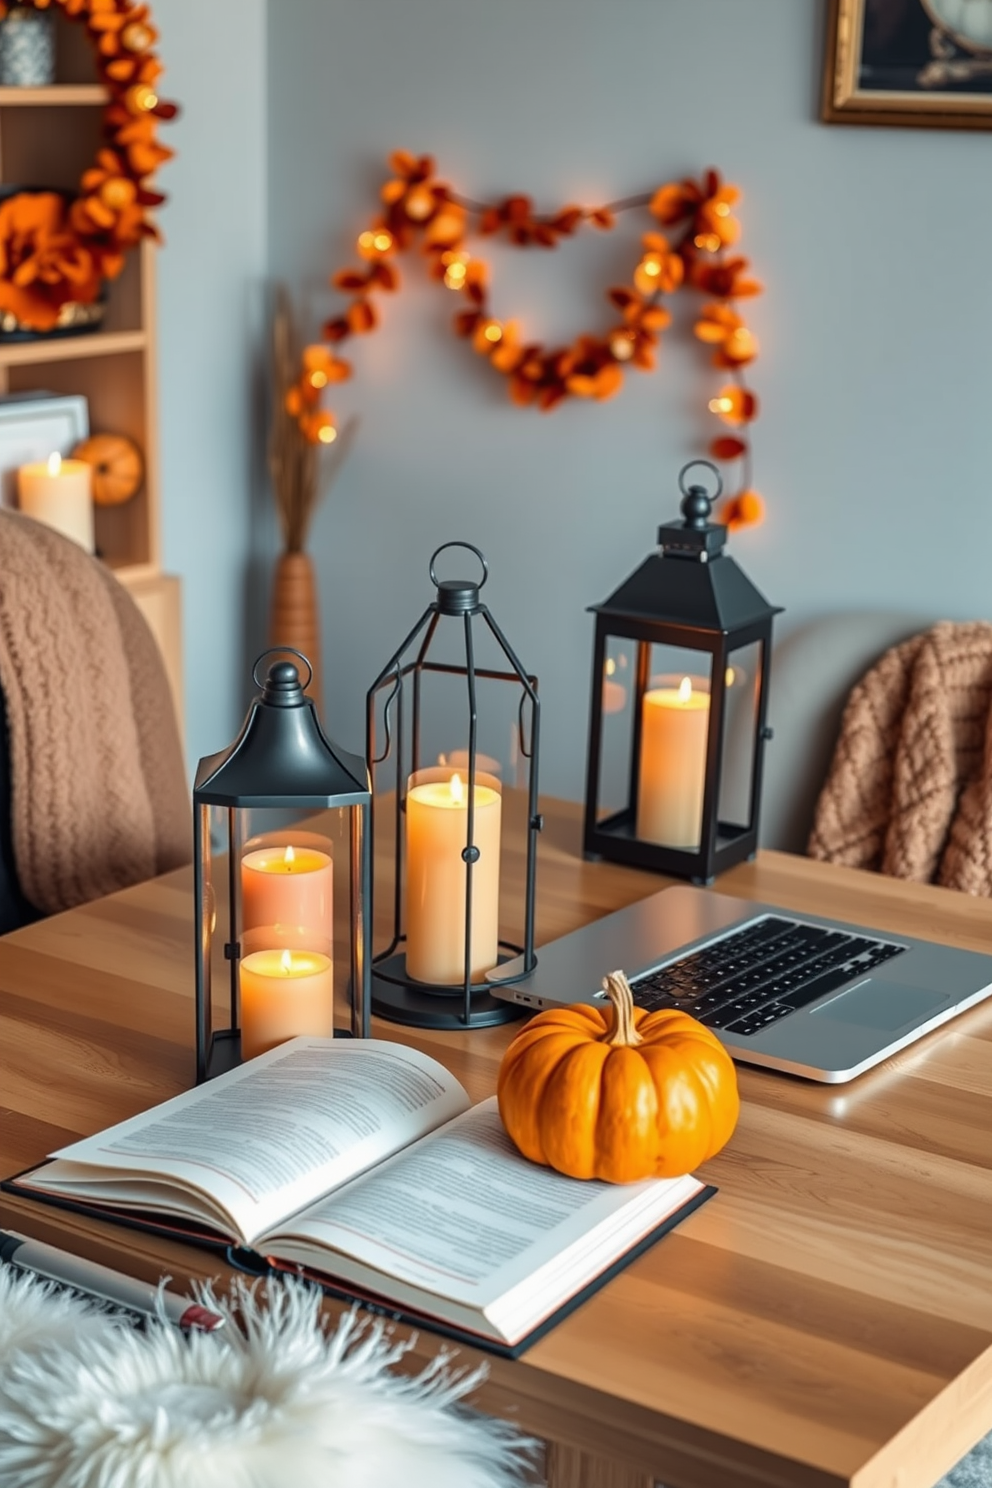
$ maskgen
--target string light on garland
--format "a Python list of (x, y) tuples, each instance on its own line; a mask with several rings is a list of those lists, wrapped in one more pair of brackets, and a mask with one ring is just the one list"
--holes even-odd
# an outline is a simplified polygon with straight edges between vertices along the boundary
[[(734, 210), (741, 192), (710, 169), (698, 180), (670, 182), (649, 193), (594, 207), (569, 204), (555, 212), (536, 214), (529, 197), (516, 194), (496, 203), (480, 203), (461, 196), (436, 177), (433, 158), (399, 150), (389, 157), (392, 176), (380, 190), (384, 211), (358, 236), (356, 248), (364, 267), (343, 269), (332, 275), (332, 286), (352, 297), (346, 311), (323, 325), (324, 343), (306, 348), (299, 379), (286, 394), (286, 406), (308, 441), (330, 442), (334, 436), (334, 417), (319, 405), (326, 385), (350, 378), (352, 369), (332, 348), (352, 336), (370, 333), (380, 322), (373, 295), (397, 291), (401, 280), (393, 259), (419, 242), (431, 276), (467, 303), (454, 317), (454, 329), (507, 380), (513, 403), (549, 411), (569, 396), (603, 401), (621, 391), (626, 368), (653, 371), (661, 333), (672, 323), (665, 297), (687, 287), (708, 296), (694, 325), (695, 338), (712, 349), (711, 361), (728, 379), (708, 402), (709, 412), (737, 433), (712, 438), (707, 450), (714, 459), (739, 462), (737, 493), (724, 502), (719, 517), (733, 528), (761, 521), (764, 501), (751, 485), (751, 447), (745, 432), (758, 415), (758, 399), (745, 382), (745, 371), (760, 352), (757, 340), (738, 310), (737, 302), (761, 293), (762, 286), (748, 274), (748, 259), (730, 252), (741, 236)], [(553, 348), (523, 338), (517, 321), (499, 318), (490, 312), (487, 264), (465, 245), (468, 236), (503, 236), (514, 246), (553, 249), (583, 226), (611, 231), (620, 212), (645, 209), (657, 225), (642, 234), (631, 284), (610, 288), (605, 296), (621, 320), (602, 335), (579, 334), (569, 346)]]
[[(166, 199), (150, 187), (150, 177), (173, 153), (156, 139), (157, 121), (174, 119), (179, 108), (161, 98), (156, 87), (163, 68), (153, 50), (159, 35), (151, 23), (149, 6), (125, 0), (19, 0), (21, 8), (58, 11), (84, 26), (94, 49), (99, 79), (109, 95), (102, 120), (105, 143), (82, 175), (77, 196), (68, 204), (62, 191), (17, 191), (0, 203), (0, 312), (7, 328), (48, 332), (61, 323), (67, 306), (93, 304), (104, 282), (121, 274), (127, 253), (147, 237), (157, 239), (159, 235), (148, 213)], [(0, 0), (0, 21), (8, 12), (7, 0)]]

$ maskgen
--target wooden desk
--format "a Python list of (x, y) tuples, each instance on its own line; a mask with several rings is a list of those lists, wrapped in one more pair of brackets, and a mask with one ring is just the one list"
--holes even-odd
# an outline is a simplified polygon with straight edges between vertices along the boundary
[[(992, 1006), (971, 1013), (847, 1086), (822, 1086), (742, 1068), (743, 1115), (730, 1147), (704, 1170), (721, 1194), (517, 1362), (494, 1360), (479, 1402), (549, 1442), (547, 1469), (555, 1488), (646, 1488), (656, 1477), (672, 1488), (724, 1488), (762, 1483), (791, 1488), (927, 1488), (992, 1426)], [(193, 1073), (191, 878), (185, 870), (18, 932), (0, 943), (0, 1167), (6, 1173), (188, 1087)], [(723, 876), (720, 887), (802, 911), (833, 914), (992, 952), (992, 908), (987, 902), (770, 853)], [(578, 808), (549, 804), (539, 878), (539, 942), (660, 887), (656, 877), (580, 859)], [(4, 1198), (0, 1221), (151, 1278), (165, 1265), (177, 1279), (217, 1273), (216, 1259), (193, 1250)], [(501, 1052), (513, 1029), (416, 1036), (414, 1042), (450, 1065), (476, 1099), (492, 1092)], [(435, 1341), (422, 1334), (414, 1359), (434, 1353)], [(412, 1037), (394, 1026), (380, 1024), (381, 1037)]]

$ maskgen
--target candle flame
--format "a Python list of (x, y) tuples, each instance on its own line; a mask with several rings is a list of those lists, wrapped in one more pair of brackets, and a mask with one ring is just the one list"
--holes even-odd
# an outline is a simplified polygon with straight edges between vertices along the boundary
[(62, 458), (59, 452), (54, 452), (49, 456), (47, 464), (48, 474), (51, 476), (58, 476), (61, 468)]
[(286, 974), (290, 974), (292, 967), (292, 960), (290, 950), (284, 949), (281, 958), (281, 969)]
[(732, 687), (736, 681), (735, 670), (732, 666), (727, 666), (725, 673), (725, 683), (728, 688)]
[(460, 776), (456, 773), (451, 778), (449, 782), (449, 787), (452, 799), (455, 804), (462, 804), (464, 794), (462, 782)]
[(690, 677), (686, 676), (681, 681), (678, 691), (678, 699), (680, 703), (688, 702), (692, 694), (692, 686)]
[(293, 847), (291, 844), (286, 847), (284, 855), (284, 863), (291, 866), (295, 861), (295, 852)]

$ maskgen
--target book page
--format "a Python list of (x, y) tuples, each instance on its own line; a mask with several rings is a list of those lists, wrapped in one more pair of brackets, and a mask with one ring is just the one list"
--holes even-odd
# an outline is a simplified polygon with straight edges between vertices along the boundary
[[(277, 1233), (262, 1236), (259, 1247), (282, 1259), (297, 1259), (293, 1241), (306, 1241), (305, 1259), (333, 1275), (362, 1276), (368, 1286), (378, 1285), (389, 1296), (388, 1278), (396, 1278), (444, 1298), (483, 1309), (522, 1286), (542, 1270), (545, 1281), (559, 1267), (566, 1298), (602, 1268), (703, 1186), (693, 1177), (620, 1185), (571, 1179), (522, 1158), (504, 1132), (494, 1098), (484, 1102), (330, 1198), (310, 1207)], [(363, 1270), (338, 1266), (335, 1253), (318, 1258), (318, 1247), (358, 1261)]]
[(469, 1106), (466, 1091), (439, 1063), (413, 1049), (383, 1040), (336, 1040), (301, 1037), (126, 1122), (58, 1151), (55, 1161), (23, 1181), (50, 1191), (106, 1201), (119, 1194), (121, 1205), (157, 1207), (136, 1179), (171, 1179), (182, 1212), (217, 1223), (217, 1216), (228, 1216), (233, 1237), (249, 1245), (260, 1232), (393, 1153)]

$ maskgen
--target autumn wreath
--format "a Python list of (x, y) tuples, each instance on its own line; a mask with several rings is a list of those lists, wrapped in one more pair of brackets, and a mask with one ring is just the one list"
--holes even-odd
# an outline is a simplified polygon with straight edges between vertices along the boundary
[[(15, 191), (0, 203), (0, 313), (19, 327), (45, 333), (65, 322), (65, 306), (94, 303), (104, 281), (120, 275), (127, 251), (158, 232), (147, 214), (166, 199), (148, 186), (154, 171), (174, 153), (156, 141), (156, 121), (175, 117), (178, 107), (159, 98), (156, 84), (163, 68), (153, 50), (158, 35), (151, 23), (148, 5), (132, 5), (129, 0), (20, 0), (27, 8), (57, 10), (84, 24), (95, 48), (100, 79), (109, 94), (103, 118), (105, 144), (82, 175), (77, 196), (69, 201), (60, 191)], [(0, 0), (0, 20), (7, 14), (10, 5)]]
[[(324, 387), (351, 377), (351, 365), (332, 349), (351, 336), (372, 331), (380, 320), (374, 296), (397, 289), (400, 281), (394, 257), (420, 240), (432, 276), (468, 302), (454, 317), (455, 330), (507, 380), (513, 402), (547, 411), (569, 397), (602, 400), (620, 391), (626, 367), (652, 371), (661, 333), (672, 322), (664, 297), (686, 285), (708, 296), (695, 325), (695, 336), (712, 348), (712, 361), (726, 379), (707, 406), (732, 431), (711, 439), (709, 453), (721, 461), (741, 461), (737, 492), (724, 505), (720, 516), (733, 527), (760, 521), (764, 503), (751, 485), (750, 445), (745, 432), (758, 413), (757, 397), (746, 385), (744, 370), (758, 354), (758, 343), (737, 308), (737, 301), (760, 293), (761, 285), (749, 275), (748, 259), (730, 252), (740, 237), (740, 224), (732, 211), (741, 193), (711, 169), (701, 178), (668, 183), (654, 191), (596, 207), (567, 205), (552, 213), (536, 213), (528, 196), (514, 195), (490, 204), (465, 199), (436, 177), (433, 158), (397, 151), (388, 160), (393, 174), (381, 189), (383, 209), (356, 241), (363, 265), (334, 273), (331, 284), (353, 297), (346, 311), (323, 325), (323, 342), (305, 348), (299, 377), (286, 393), (286, 405), (306, 441), (331, 443), (337, 435), (334, 415), (320, 404)], [(550, 348), (525, 338), (515, 320), (495, 318), (490, 309), (487, 263), (465, 245), (470, 235), (504, 235), (513, 246), (552, 249), (585, 225), (604, 231), (614, 227), (619, 212), (642, 207), (669, 235), (653, 229), (643, 234), (631, 283), (606, 291), (618, 321), (602, 334), (579, 334), (569, 347)]]

